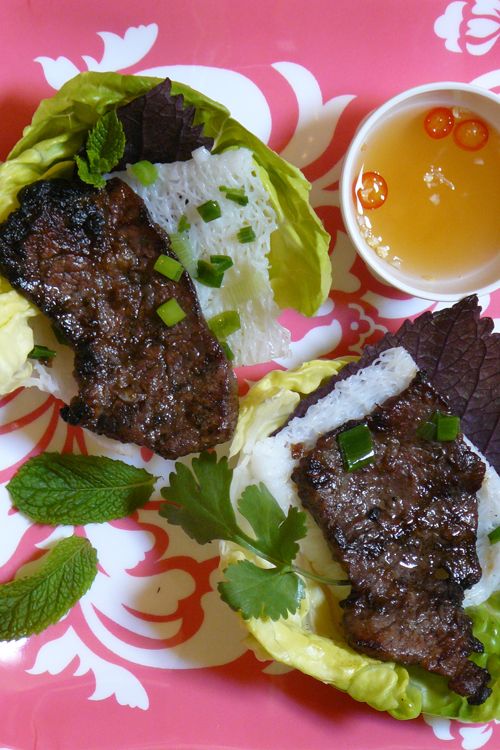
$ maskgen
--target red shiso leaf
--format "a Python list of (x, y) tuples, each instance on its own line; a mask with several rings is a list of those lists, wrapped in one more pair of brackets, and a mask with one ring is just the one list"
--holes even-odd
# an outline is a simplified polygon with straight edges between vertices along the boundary
[(424, 371), (436, 389), (447, 399), (452, 413), (461, 417), (461, 427), (464, 433), (481, 452), (495, 469), (500, 473), (500, 334), (493, 332), (493, 321), (489, 317), (480, 318), (481, 309), (476, 296), (472, 295), (463, 299), (451, 307), (434, 313), (426, 312), (413, 321), (406, 321), (396, 333), (387, 333), (376, 345), (366, 347), (359, 361), (348, 365), (313, 393), (304, 398), (290, 417), (303, 416), (311, 405), (329, 393), (337, 383), (360, 369), (369, 365), (385, 350), (397, 346), (403, 346), (412, 356), (420, 369)]
[(210, 150), (213, 146), (213, 139), (202, 135), (203, 125), (193, 125), (195, 110), (193, 106), (184, 106), (183, 95), (171, 95), (171, 81), (166, 79), (148, 92), (117, 109), (117, 115), (123, 126), (126, 140), (125, 150), (122, 159), (114, 169), (124, 169), (127, 163), (132, 164), (141, 160), (147, 160), (153, 163), (168, 163), (190, 159), (193, 151), (202, 146)]

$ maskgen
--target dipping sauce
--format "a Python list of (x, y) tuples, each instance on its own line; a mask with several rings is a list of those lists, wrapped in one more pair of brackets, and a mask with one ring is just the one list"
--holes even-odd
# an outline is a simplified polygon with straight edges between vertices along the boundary
[(423, 109), (420, 105), (390, 117), (380, 124), (361, 148), (353, 189), (358, 225), (366, 242), (380, 258), (404, 272), (430, 281), (466, 277), (478, 268), (494, 262), (500, 252), (500, 132), (491, 123), (463, 108), (442, 106)]

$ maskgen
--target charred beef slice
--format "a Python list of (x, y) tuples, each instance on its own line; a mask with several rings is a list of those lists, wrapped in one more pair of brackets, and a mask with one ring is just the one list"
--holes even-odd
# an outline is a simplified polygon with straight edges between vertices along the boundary
[[(24, 188), (19, 197), (21, 205), (0, 228), (0, 270), (16, 288), (48, 315), (75, 351), (74, 374), (80, 391), (60, 413), (69, 424), (82, 426), (121, 441), (146, 446), (167, 459), (209, 448), (230, 438), (237, 418), (236, 378), (219, 345), (204, 321), (192, 282), (186, 273), (175, 283), (152, 269), (160, 253), (174, 257), (167, 236), (152, 222), (142, 200), (123, 182), (114, 178), (102, 190), (63, 180), (41, 181)], [(157, 316), (157, 307), (175, 297), (187, 317), (170, 328)]]
[(310, 511), (322, 530), (335, 558), (345, 566), (352, 585), (351, 593), (343, 602), (343, 624), (348, 642), (355, 649), (376, 658), (423, 667), (448, 678), (450, 689), (466, 697), (471, 704), (483, 703), (491, 692), (487, 686), (490, 675), (467, 658), (472, 652), (482, 652), (483, 646), (472, 634), (471, 621), (462, 608), (464, 590), (480, 580), (481, 571), (476, 552), (477, 502), (475, 494), (482, 484), (485, 468), (483, 462), (467, 447), (461, 436), (451, 442), (426, 441), (415, 434), (419, 424), (438, 410), (446, 411), (446, 404), (420, 372), (407, 390), (378, 407), (364, 421), (371, 431), (376, 459), (367, 466), (351, 473), (345, 471), (337, 439), (340, 432), (359, 423), (352, 422), (319, 438), (314, 448), (301, 459), (293, 475), (303, 505)]

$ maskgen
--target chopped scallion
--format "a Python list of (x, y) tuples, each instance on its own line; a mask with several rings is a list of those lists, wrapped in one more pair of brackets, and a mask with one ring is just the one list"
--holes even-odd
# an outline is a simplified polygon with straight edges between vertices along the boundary
[(203, 260), (199, 260), (197, 266), (197, 280), (201, 283), (207, 286), (217, 288), (221, 287), (225, 271), (233, 265), (233, 261), (229, 256), (221, 255), (214, 255), (210, 257), (210, 262)]
[(210, 262), (216, 266), (222, 271), (226, 271), (233, 266), (233, 261), (230, 256), (224, 255), (210, 255)]
[(213, 317), (208, 320), (208, 326), (220, 342), (221, 341), (225, 341), (229, 335), (235, 332), (241, 328), (241, 324), (240, 317), (237, 311), (230, 310), (232, 311), (225, 311)]
[(158, 171), (156, 166), (147, 160), (141, 160), (129, 166), (129, 169), (136, 178), (142, 185), (147, 186), (152, 184), (158, 179)]
[(175, 298), (171, 298), (160, 306), (156, 311), (163, 322), (170, 328), (185, 318), (186, 314), (181, 307)]
[(220, 217), (221, 215), (221, 210), (220, 206), (218, 202), (214, 200), (209, 200), (197, 207), (197, 210), (204, 222), (208, 223)]
[(422, 439), (427, 441), (450, 442), (456, 439), (460, 431), (460, 417), (435, 411), (430, 418), (421, 422), (416, 431), (417, 436)]
[(178, 223), (178, 227), (177, 231), (180, 233), (185, 232), (189, 230), (191, 226), (187, 219), (186, 215), (182, 215)]
[(56, 356), (56, 352), (44, 346), (40, 345), (35, 345), (28, 355), (28, 358), (33, 359), (41, 359), (39, 360), (47, 359), (51, 359)]
[(500, 541), (500, 526), (498, 526), (492, 531), (488, 534), (488, 537), (491, 544), (494, 544)]
[(369, 428), (366, 424), (360, 424), (339, 434), (337, 438), (346, 471), (351, 472), (358, 470), (373, 461), (375, 455), (372, 438)]
[(416, 433), (420, 439), (428, 441), (432, 441), (436, 439), (436, 434), (437, 428), (435, 422), (431, 421), (423, 421), (418, 427)]
[(179, 281), (184, 271), (184, 267), (180, 262), (169, 256), (162, 254), (157, 258), (153, 269), (168, 278), (175, 281)]
[(203, 260), (199, 260), (197, 264), (197, 281), (208, 287), (216, 288), (220, 288), (223, 280), (224, 272), (210, 262)]
[(170, 238), (171, 246), (173, 251), (189, 274), (194, 277), (196, 273), (196, 266), (191, 245), (188, 237), (186, 233), (171, 233)]
[(438, 413), (436, 428), (436, 439), (441, 442), (449, 442), (456, 439), (460, 431), (460, 420), (458, 416), (444, 414)]
[(64, 335), (53, 323), (51, 327), (54, 335), (58, 343), (62, 344), (63, 345), (69, 345), (67, 338)]
[(247, 205), (249, 200), (243, 188), (232, 188), (225, 186), (220, 186), (219, 190), (224, 193), (226, 198), (242, 206)]
[(255, 233), (252, 227), (248, 225), (249, 226), (244, 226), (238, 231), (237, 236), (238, 239), (241, 244), (252, 242), (256, 239)]
[(230, 346), (225, 341), (221, 341), (220, 345), (229, 361), (233, 361), (234, 359), (234, 354)]

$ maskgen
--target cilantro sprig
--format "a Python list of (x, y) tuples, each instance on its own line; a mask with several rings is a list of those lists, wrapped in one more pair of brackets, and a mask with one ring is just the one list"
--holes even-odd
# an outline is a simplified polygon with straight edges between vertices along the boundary
[(276, 619), (296, 612), (305, 593), (303, 578), (307, 577), (332, 585), (343, 585), (349, 582), (328, 579), (299, 568), (293, 562), (299, 550), (299, 541), (306, 536), (306, 514), (291, 506), (286, 515), (264, 484), (247, 486), (237, 503), (237, 510), (247, 522), (253, 534), (247, 533), (239, 524), (230, 499), (230, 488), (233, 473), (224, 457), (218, 461), (216, 455), (204, 452), (192, 461), (192, 469), (178, 462), (168, 484), (161, 492), (166, 501), (160, 508), (160, 514), (173, 524), (181, 526), (186, 533), (198, 543), (203, 544), (216, 540), (224, 540), (237, 544), (270, 565), (266, 567), (244, 560), (229, 564), (225, 571), (226, 580), (220, 583), (218, 588), (222, 599), (234, 610), (240, 612), (245, 619), (256, 617)]
[(104, 187), (105, 183), (103, 175), (113, 169), (121, 159), (124, 153), (126, 141), (123, 127), (115, 111), (111, 110), (102, 116), (90, 131), (85, 146), (85, 156), (76, 155), (75, 159), (77, 166), (78, 175), (82, 181), (99, 188)]

